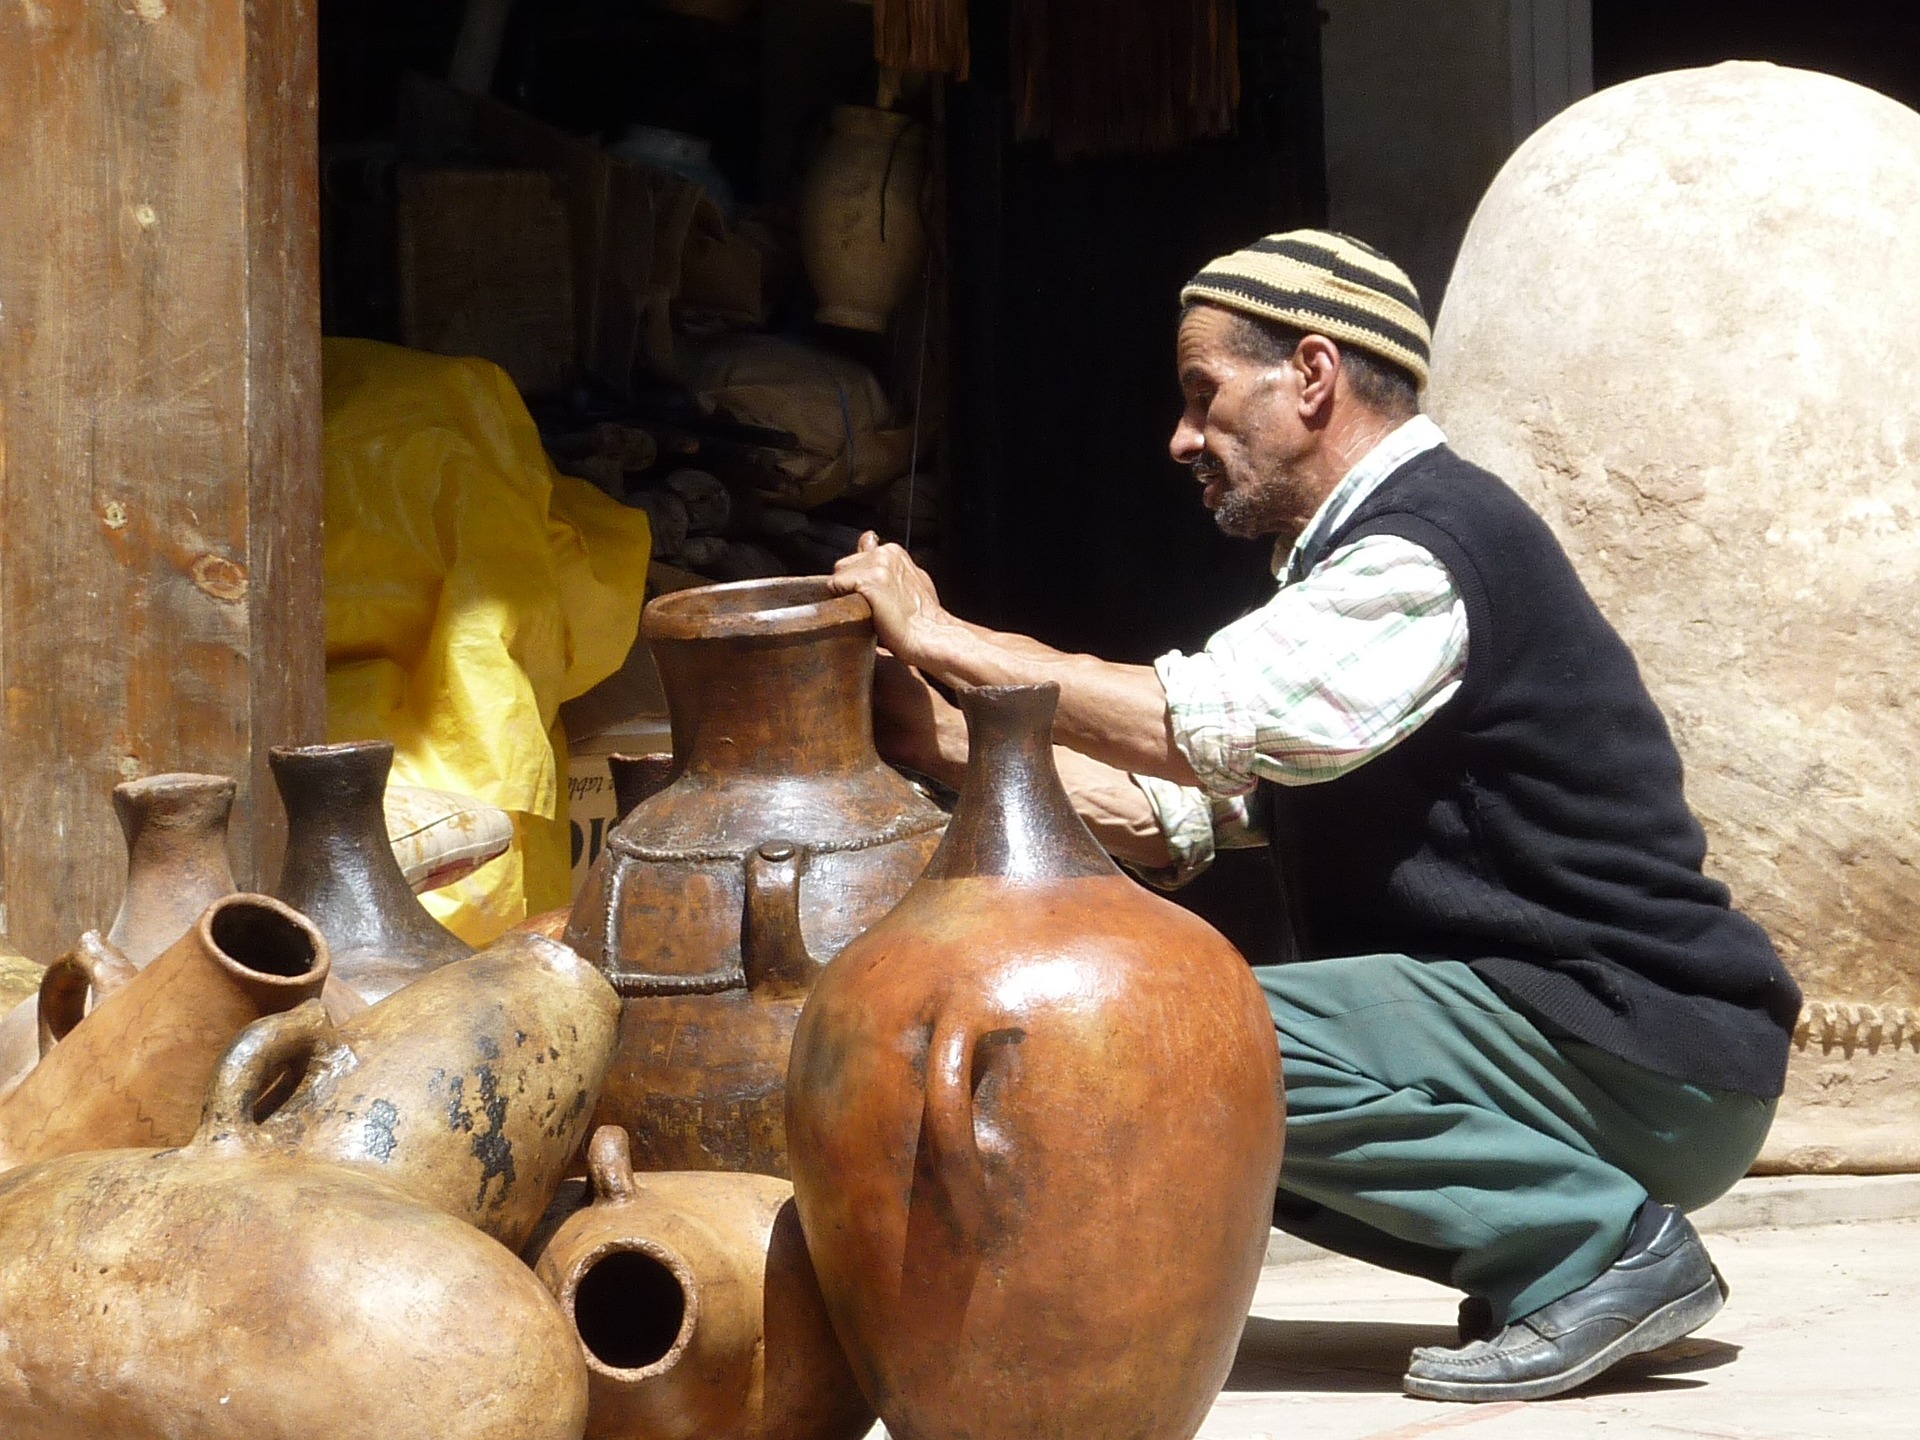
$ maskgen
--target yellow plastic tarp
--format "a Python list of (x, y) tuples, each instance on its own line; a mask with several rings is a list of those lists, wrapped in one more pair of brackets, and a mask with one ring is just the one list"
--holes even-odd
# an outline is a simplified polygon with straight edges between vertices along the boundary
[(334, 741), (385, 737), (395, 744), (394, 781), (466, 794), (514, 813), (514, 849), (457, 884), (422, 897), (437, 917), (471, 943), (483, 944), (528, 915), (568, 903), (570, 855), (565, 778), (566, 748), (557, 708), (618, 669), (636, 637), (651, 540), (644, 513), (621, 505), (587, 483), (554, 472), (521, 398), (505, 373), (489, 361), (444, 357), (363, 340), (329, 339), (324, 345), (325, 565), (329, 734)]

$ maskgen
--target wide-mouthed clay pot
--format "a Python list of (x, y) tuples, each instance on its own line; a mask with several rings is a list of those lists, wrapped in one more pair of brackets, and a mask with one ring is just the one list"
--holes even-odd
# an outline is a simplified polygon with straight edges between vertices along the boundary
[(578, 1331), (589, 1375), (588, 1436), (596, 1440), (859, 1440), (874, 1422), (831, 1329), (792, 1203), (792, 1185), (770, 1176), (706, 1172), (634, 1173), (625, 1133), (610, 1125), (596, 1132), (589, 1161), (597, 1200), (562, 1224), (540, 1252), (534, 1266)]
[(671, 710), (675, 770), (669, 783), (638, 803), (611, 832), (573, 910), (566, 941), (607, 974), (624, 1000), (620, 1045), (596, 1121), (631, 1130), (637, 1164), (645, 1170), (730, 1169), (785, 1175), (784, 1087), (792, 1030), (818, 967), (905, 894), (937, 844), (946, 817), (877, 756), (868, 712), (875, 648), (870, 609), (860, 596), (834, 596), (823, 578), (737, 582), (674, 592), (653, 600), (641, 619)]
[[(213, 902), (190, 931), (147, 967), (112, 985), (84, 1019), (78, 1013), (95, 975), (78, 956), (65, 957), (49, 969), (41, 990), (40, 1015), (52, 1048), (0, 1104), (0, 1169), (78, 1150), (182, 1144), (195, 1133), (209, 1078), (233, 1039), (251, 1022), (318, 996), (329, 971), (328, 947), (319, 932), (300, 914), (265, 896), (240, 894)], [(54, 1034), (56, 1014), (72, 1026), (61, 1036)]]
[(232, 1138), (252, 1123), (244, 1111), (260, 1097), (215, 1080), (206, 1125), (188, 1146), (171, 1151), (111, 1150), (49, 1160), (0, 1175), (0, 1433), (12, 1440), (528, 1440), (579, 1440), (586, 1413), (586, 1371), (572, 1329), (537, 1279), (505, 1248), (452, 1216), (419, 1205), (394, 1185), (352, 1169), (254, 1149)]
[(392, 744), (382, 741), (271, 749), (269, 760), (287, 815), (288, 831), (284, 864), (274, 894), (311, 918), (328, 939), (340, 979), (371, 1004), (434, 969), (472, 954), (472, 948), (435, 920), (415, 896), (395, 858), (386, 827), (383, 801), (393, 757)]
[(1018, 1440), (1043, 1435), (1189, 1440), (1226, 1378), (1263, 1259), (1281, 1154), (1284, 1116), (1278, 1048), (1269, 1014), (1245, 960), (1207, 924), (1121, 875), (1075, 815), (1053, 768), (1050, 738), (1057, 686), (962, 691), (972, 745), (966, 781), (942, 847), (900, 905), (825, 967), (793, 1043), (788, 1132), (797, 1204), (828, 1308), (864, 1391), (898, 1440)]
[(246, 1133), (250, 1145), (376, 1172), (422, 1202), (472, 1223), (512, 1249), (524, 1244), (581, 1149), (615, 1043), (620, 1001), (602, 976), (561, 943), (512, 933), (479, 954), (437, 969), (342, 1025), (335, 1026), (316, 1004), (259, 1021), (238, 1038), (226, 1063), (251, 1089), (270, 1094), (275, 1076), (295, 1072), (299, 1080)]

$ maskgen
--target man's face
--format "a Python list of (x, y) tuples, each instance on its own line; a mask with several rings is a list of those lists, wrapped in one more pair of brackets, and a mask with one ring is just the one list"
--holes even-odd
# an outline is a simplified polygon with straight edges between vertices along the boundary
[(1293, 363), (1264, 361), (1247, 354), (1240, 323), (1231, 311), (1202, 303), (1186, 314), (1179, 329), (1177, 354), (1184, 409), (1169, 446), (1173, 459), (1191, 467), (1202, 488), (1202, 500), (1223, 532), (1239, 538), (1299, 534), (1319, 504), (1301, 465), (1311, 446), (1311, 434), (1300, 415), (1302, 377)]

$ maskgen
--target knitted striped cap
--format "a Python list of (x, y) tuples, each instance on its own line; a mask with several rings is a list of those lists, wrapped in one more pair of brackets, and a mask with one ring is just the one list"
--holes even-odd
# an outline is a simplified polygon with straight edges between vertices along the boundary
[(1269, 236), (1207, 265), (1181, 290), (1181, 304), (1204, 301), (1326, 337), (1363, 350), (1408, 370), (1423, 390), (1428, 381), (1431, 332), (1416, 289), (1405, 272), (1372, 247), (1330, 231), (1298, 230)]

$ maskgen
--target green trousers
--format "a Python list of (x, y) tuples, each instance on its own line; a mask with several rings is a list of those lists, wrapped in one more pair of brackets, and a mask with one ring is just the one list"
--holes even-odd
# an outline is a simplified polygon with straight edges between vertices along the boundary
[(1327, 1248), (1440, 1281), (1490, 1301), (1497, 1323), (1522, 1316), (1591, 1282), (1619, 1255), (1637, 1209), (1649, 1197), (1688, 1210), (1722, 1195), (1752, 1165), (1771, 1121), (1775, 1102), (1702, 1088), (1655, 1074), (1571, 1038), (1552, 1037), (1458, 962), (1382, 953), (1256, 968), (1280, 1037), (1289, 1117), (1275, 1224)]

